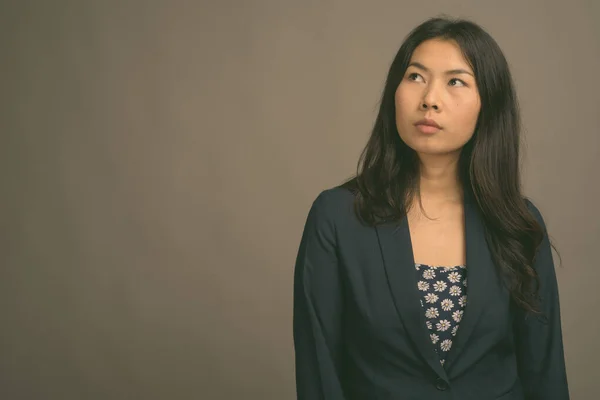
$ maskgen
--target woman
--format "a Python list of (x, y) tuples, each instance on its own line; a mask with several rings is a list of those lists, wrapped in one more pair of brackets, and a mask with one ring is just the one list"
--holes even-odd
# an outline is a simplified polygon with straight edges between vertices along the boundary
[(296, 261), (294, 283), (294, 332), (297, 396), (301, 400), (383, 399), (564, 400), (569, 398), (563, 350), (558, 293), (550, 242), (541, 213), (522, 193), (519, 172), (519, 115), (517, 101), (507, 62), (496, 42), (479, 26), (469, 21), (433, 18), (414, 29), (401, 46), (389, 70), (379, 110), (370, 139), (360, 159), (357, 175), (342, 185), (323, 191), (315, 200), (308, 215)]

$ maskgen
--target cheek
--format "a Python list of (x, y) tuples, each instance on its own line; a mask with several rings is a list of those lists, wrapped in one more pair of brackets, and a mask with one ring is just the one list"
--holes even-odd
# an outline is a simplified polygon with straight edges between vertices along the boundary
[(459, 115), (460, 115), (461, 125), (466, 129), (470, 129), (471, 131), (475, 127), (479, 113), (480, 109), (480, 104), (478, 100), (474, 99), (469, 101), (459, 102), (456, 105), (456, 110), (460, 110)]
[(400, 108), (403, 102), (403, 92), (401, 87), (398, 87), (395, 93), (395, 105), (397, 109)]
[(395, 101), (396, 115), (399, 116), (405, 115), (410, 103), (410, 97), (405, 87), (400, 86), (395, 94)]

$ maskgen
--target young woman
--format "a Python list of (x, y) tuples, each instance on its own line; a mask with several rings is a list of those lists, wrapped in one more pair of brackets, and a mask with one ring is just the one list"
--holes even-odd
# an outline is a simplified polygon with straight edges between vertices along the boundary
[(297, 397), (302, 400), (432, 400), (436, 399), (479, 400), (565, 400), (569, 398), (563, 350), (558, 291), (549, 237), (542, 216), (533, 203), (522, 195), (519, 167), (520, 120), (516, 96), (507, 62), (496, 42), (480, 27), (471, 21), (432, 18), (413, 30), (400, 48), (390, 68), (372, 134), (362, 154), (356, 176), (339, 186), (321, 191), (309, 211), (295, 265), (294, 288), (294, 332)]

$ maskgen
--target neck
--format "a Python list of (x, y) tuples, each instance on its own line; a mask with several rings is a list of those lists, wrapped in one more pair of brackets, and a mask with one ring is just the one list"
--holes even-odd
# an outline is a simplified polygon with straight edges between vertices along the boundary
[(457, 202), (461, 201), (463, 196), (461, 184), (458, 175), (458, 157), (443, 157), (437, 156), (433, 157), (420, 155), (420, 193), (421, 199), (431, 202)]

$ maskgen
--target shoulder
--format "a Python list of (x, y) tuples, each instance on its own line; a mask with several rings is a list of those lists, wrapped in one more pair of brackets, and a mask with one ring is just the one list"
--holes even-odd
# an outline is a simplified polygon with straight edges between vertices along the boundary
[(335, 186), (323, 190), (318, 193), (314, 199), (311, 205), (308, 218), (318, 225), (327, 225), (334, 226), (343, 223), (349, 218), (353, 218), (354, 212), (354, 194), (348, 189), (339, 186)]
[[(536, 255), (534, 259), (535, 262), (534, 267), (539, 273), (545, 271), (554, 271), (553, 262), (553, 258), (551, 254), (551, 248), (552, 246), (548, 229), (543, 216), (541, 212), (531, 199), (525, 198), (526, 203), (530, 211), (534, 216), (538, 224), (542, 228), (541, 238), (538, 238), (539, 242), (537, 243), (535, 251)], [(544, 267), (552, 266), (552, 268), (544, 268)]]
[(538, 223), (542, 227), (545, 232), (546, 229), (546, 225), (543, 217), (542, 214), (539, 209), (530, 198), (526, 197), (524, 197), (525, 202), (529, 210), (533, 215), (536, 219)]
[(340, 186), (336, 186), (322, 190), (313, 202), (313, 207), (317, 207), (319, 211), (329, 215), (333, 215), (340, 210), (347, 209), (348, 206), (352, 207), (354, 200), (354, 194), (349, 190)]

